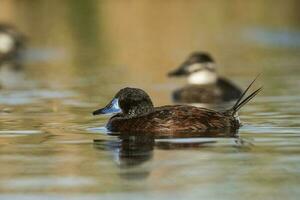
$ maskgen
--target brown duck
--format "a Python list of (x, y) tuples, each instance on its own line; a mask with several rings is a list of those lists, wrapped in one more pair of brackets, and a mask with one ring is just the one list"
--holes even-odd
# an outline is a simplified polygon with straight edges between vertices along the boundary
[(247, 92), (255, 80), (254, 80), (243, 93), (232, 108), (222, 112), (186, 105), (170, 105), (158, 107), (154, 107), (149, 95), (143, 90), (136, 88), (124, 88), (119, 91), (108, 105), (93, 112), (93, 115), (115, 113), (115, 115), (110, 118), (108, 123), (106, 126), (109, 131), (116, 132), (137, 132), (160, 133), (158, 134), (166, 133), (197, 132), (221, 130), (235, 130), (239, 128), (241, 124), (240, 123), (237, 116), (237, 111), (247, 103), (260, 92), (262, 88), (257, 89), (244, 99), (244, 97)]

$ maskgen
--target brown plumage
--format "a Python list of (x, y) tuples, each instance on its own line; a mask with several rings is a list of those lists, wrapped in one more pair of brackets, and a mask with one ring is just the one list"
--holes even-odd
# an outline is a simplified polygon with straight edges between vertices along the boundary
[(240, 124), (236, 114), (239, 109), (253, 98), (261, 89), (256, 90), (243, 100), (242, 100), (248, 90), (254, 81), (253, 81), (232, 108), (226, 111), (222, 112), (186, 105), (174, 105), (158, 107), (153, 107), (153, 103), (147, 93), (140, 89), (136, 88), (125, 88), (119, 91), (110, 103), (105, 107), (93, 112), (94, 115), (112, 113), (119, 113), (111, 117), (107, 125), (108, 130), (115, 132), (140, 132), (159, 133), (198, 132), (217, 130), (235, 130), (239, 128)]
[(122, 132), (162, 132), (166, 133), (173, 132), (196, 132), (210, 130), (215, 129), (238, 128), (239, 124), (237, 120), (233, 117), (229, 116), (224, 113), (214, 111), (203, 108), (193, 107), (195, 106), (177, 105), (172, 106), (164, 106), (155, 108), (153, 111), (137, 116), (131, 117), (127, 117), (122, 114), (118, 114), (112, 117), (109, 121), (107, 126), (109, 130), (113, 131)]
[(173, 98), (175, 102), (190, 103), (195, 103), (199, 102), (204, 103), (219, 103), (226, 102), (238, 99), (240, 97), (241, 93), (240, 89), (234, 85), (234, 84), (227, 80), (219, 77), (216, 84), (199, 85), (191, 84), (179, 89), (175, 90), (173, 93)]

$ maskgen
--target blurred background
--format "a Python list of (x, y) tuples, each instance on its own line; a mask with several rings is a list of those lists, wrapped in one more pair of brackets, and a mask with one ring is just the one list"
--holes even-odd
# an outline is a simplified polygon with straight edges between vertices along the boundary
[[(176, 67), (193, 51), (197, 50), (208, 51), (215, 57), (218, 64), (220, 73), (232, 77), (239, 82), (239, 77), (246, 76), (252, 77), (261, 72), (266, 76), (281, 76), (298, 72), (300, 42), (299, 21), (300, 16), (297, 11), (299, 4), (298, 0), (280, 0), (274, 3), (270, 0), (256, 0), (247, 2), (238, 0), (226, 1), (220, 0), (210, 1), (182, 0), (166, 1), (130, 0), (120, 1), (93, 0), (85, 1), (78, 0), (48, 1), (29, 1), (0, 0), (0, 21), (10, 23), (14, 25), (27, 35), (29, 52), (31, 61), (28, 68), (31, 77), (45, 79), (62, 87), (67, 85), (73, 87), (75, 82), (82, 84), (81, 80), (88, 78), (88, 84), (94, 88), (92, 92), (101, 92), (100, 86), (105, 82), (121, 84), (138, 85), (145, 87), (150, 84), (170, 82), (165, 76), (168, 71)], [(284, 84), (285, 80), (279, 83)]]
[[(299, 155), (300, 133), (299, 110), (300, 60), (300, 1), (296, 0), (129, 0), (0, 0), (0, 23), (12, 24), (27, 37), (26, 48), (21, 65), (22, 76), (12, 74), (17, 80), (24, 79), (17, 87), (0, 89), (0, 199), (32, 199), (72, 197), (111, 199), (149, 199), (158, 198), (197, 199), (201, 198), (216, 199), (266, 199), (299, 198)], [(231, 138), (214, 138), (209, 142), (198, 140), (155, 141), (150, 137), (148, 142), (143, 141), (132, 146), (137, 148), (143, 145), (142, 154), (128, 158), (126, 153), (129, 147), (128, 140), (106, 135), (102, 128), (95, 132), (89, 129), (105, 125), (107, 117), (92, 117), (91, 112), (107, 103), (121, 87), (133, 86), (145, 89), (150, 95), (155, 105), (172, 104), (170, 95), (173, 90), (183, 86), (184, 80), (167, 78), (166, 73), (178, 66), (192, 51), (209, 51), (217, 61), (219, 73), (245, 88), (257, 74), (262, 73), (258, 84), (264, 85), (264, 92), (242, 110), (241, 117), (245, 124), (238, 135), (247, 142), (242, 144)]]

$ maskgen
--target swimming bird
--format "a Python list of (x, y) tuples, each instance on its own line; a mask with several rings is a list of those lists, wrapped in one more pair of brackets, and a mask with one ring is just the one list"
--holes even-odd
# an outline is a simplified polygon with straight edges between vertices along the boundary
[(12, 60), (19, 59), (21, 50), (23, 50), (25, 41), (25, 36), (14, 27), (14, 26), (6, 24), (0, 24), (0, 64), (4, 62), (10, 61)]
[(196, 132), (222, 130), (235, 130), (239, 128), (241, 124), (237, 114), (238, 110), (251, 100), (254, 96), (258, 94), (262, 88), (256, 90), (244, 99), (244, 97), (247, 92), (255, 80), (254, 80), (236, 102), (233, 107), (223, 112), (220, 112), (188, 105), (169, 105), (158, 107), (154, 107), (149, 95), (141, 89), (127, 87), (120, 90), (114, 97), (108, 105), (93, 112), (93, 115), (116, 113), (109, 120), (106, 127), (109, 131), (116, 132), (133, 132), (150, 133), (173, 133)]
[(216, 64), (214, 60), (211, 55), (205, 52), (194, 52), (175, 70), (168, 73), (168, 77), (187, 77), (188, 84), (182, 88), (178, 89), (173, 92), (173, 98), (175, 102), (192, 103), (218, 103), (227, 102), (238, 99), (242, 93), (241, 89), (227, 79), (220, 77), (217, 73), (216, 68)]

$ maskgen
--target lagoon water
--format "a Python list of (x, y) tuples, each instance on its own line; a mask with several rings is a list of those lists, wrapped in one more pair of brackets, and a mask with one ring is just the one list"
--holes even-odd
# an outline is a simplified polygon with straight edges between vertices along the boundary
[[(28, 48), (25, 53), (22, 76), (11, 74), (8, 80), (18, 79), (17, 83), (9, 81), (0, 91), (0, 199), (279, 199), (298, 199), (300, 195), (300, 96), (299, 92), (300, 80), (300, 27), (296, 1), (279, 1), (274, 2), (256, 1), (182, 1), (133, 1), (21, 1), (0, 1), (0, 19), (17, 25), (28, 36)], [(188, 134), (180, 137), (157, 137), (150, 135), (108, 135), (104, 127), (109, 116), (92, 117), (92, 111), (106, 104), (119, 89), (126, 86), (140, 87), (148, 92), (156, 106), (172, 104), (171, 91), (183, 85), (184, 81), (165, 77), (168, 71), (178, 66), (189, 53), (195, 50), (203, 50), (211, 52), (217, 60), (219, 73), (230, 78), (243, 88), (258, 74), (262, 74), (256, 86), (263, 85), (264, 91), (239, 113), (244, 125), (235, 136), (202, 137)]]

